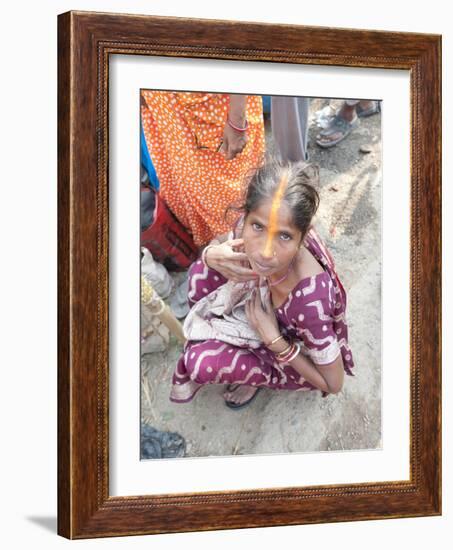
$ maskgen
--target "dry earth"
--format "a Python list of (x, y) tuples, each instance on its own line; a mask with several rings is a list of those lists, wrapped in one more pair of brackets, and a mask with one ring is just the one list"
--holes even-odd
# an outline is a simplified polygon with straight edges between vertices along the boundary
[[(263, 390), (250, 406), (238, 411), (229, 410), (222, 401), (223, 386), (208, 386), (200, 390), (192, 403), (176, 404), (168, 401), (172, 373), (182, 347), (172, 340), (170, 349), (164, 353), (147, 354), (142, 357), (142, 420), (157, 429), (180, 433), (186, 440), (186, 456), (190, 457), (325, 451), (380, 448), (381, 442), (381, 166), (381, 114), (361, 120), (361, 124), (342, 142), (332, 149), (322, 150), (314, 142), (318, 129), (311, 117), (329, 101), (324, 99), (313, 99), (310, 111), (309, 149), (310, 160), (320, 165), (321, 183), (321, 206), (316, 219), (316, 227), (327, 243), (336, 261), (337, 270), (348, 293), (347, 316), (351, 348), (355, 359), (355, 377), (346, 377), (342, 393), (322, 399), (320, 392), (297, 392)], [(369, 149), (368, 153), (360, 152), (362, 146)]]

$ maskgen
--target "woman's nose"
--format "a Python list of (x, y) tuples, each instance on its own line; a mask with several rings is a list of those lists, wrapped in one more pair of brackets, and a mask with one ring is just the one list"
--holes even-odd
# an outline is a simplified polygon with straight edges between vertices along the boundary
[(265, 236), (267, 237), (262, 240), (260, 248), (260, 252), (263, 258), (268, 258), (272, 257), (273, 248), (273, 244), (272, 239), (267, 235)]
[(271, 259), (275, 256), (274, 251), (272, 246), (266, 246), (261, 249), (259, 256), (261, 260), (267, 260)]

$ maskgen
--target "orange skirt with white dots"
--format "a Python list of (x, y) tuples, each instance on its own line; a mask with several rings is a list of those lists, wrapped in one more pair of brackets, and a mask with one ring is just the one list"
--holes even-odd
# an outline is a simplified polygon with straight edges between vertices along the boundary
[(262, 164), (265, 144), (261, 96), (247, 96), (246, 114), (248, 123), (247, 135), (248, 141), (243, 151), (231, 160), (226, 160), (219, 150), (229, 109), (229, 94), (149, 91), (143, 90), (141, 111), (143, 128), (147, 144), (160, 184), (160, 194), (174, 214), (192, 235), (196, 244), (202, 246), (217, 235), (229, 232), (232, 219), (225, 220), (225, 210), (229, 205), (238, 203), (255, 170)]

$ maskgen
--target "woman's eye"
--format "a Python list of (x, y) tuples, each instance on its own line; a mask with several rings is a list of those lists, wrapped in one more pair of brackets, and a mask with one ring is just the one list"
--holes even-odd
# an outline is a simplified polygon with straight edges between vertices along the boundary
[(285, 233), (281, 233), (280, 236), (282, 240), (287, 241), (291, 240), (291, 236), (289, 234)]
[(262, 226), (259, 224), (255, 222), (253, 223), (252, 224), (253, 229), (258, 231), (262, 229)]

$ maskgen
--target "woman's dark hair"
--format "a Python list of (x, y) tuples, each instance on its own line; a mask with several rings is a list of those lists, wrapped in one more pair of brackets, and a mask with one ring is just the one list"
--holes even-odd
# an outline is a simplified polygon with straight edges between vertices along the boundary
[(289, 206), (292, 216), (294, 225), (299, 229), (304, 237), (319, 206), (319, 196), (314, 186), (319, 187), (319, 169), (317, 165), (304, 162), (291, 163), (273, 159), (267, 161), (254, 174), (246, 190), (243, 204), (238, 207), (230, 207), (227, 211), (231, 209), (237, 211), (243, 212), (245, 216), (257, 208), (262, 201), (273, 198), (283, 177), (287, 174), (287, 184), (281, 199)]

